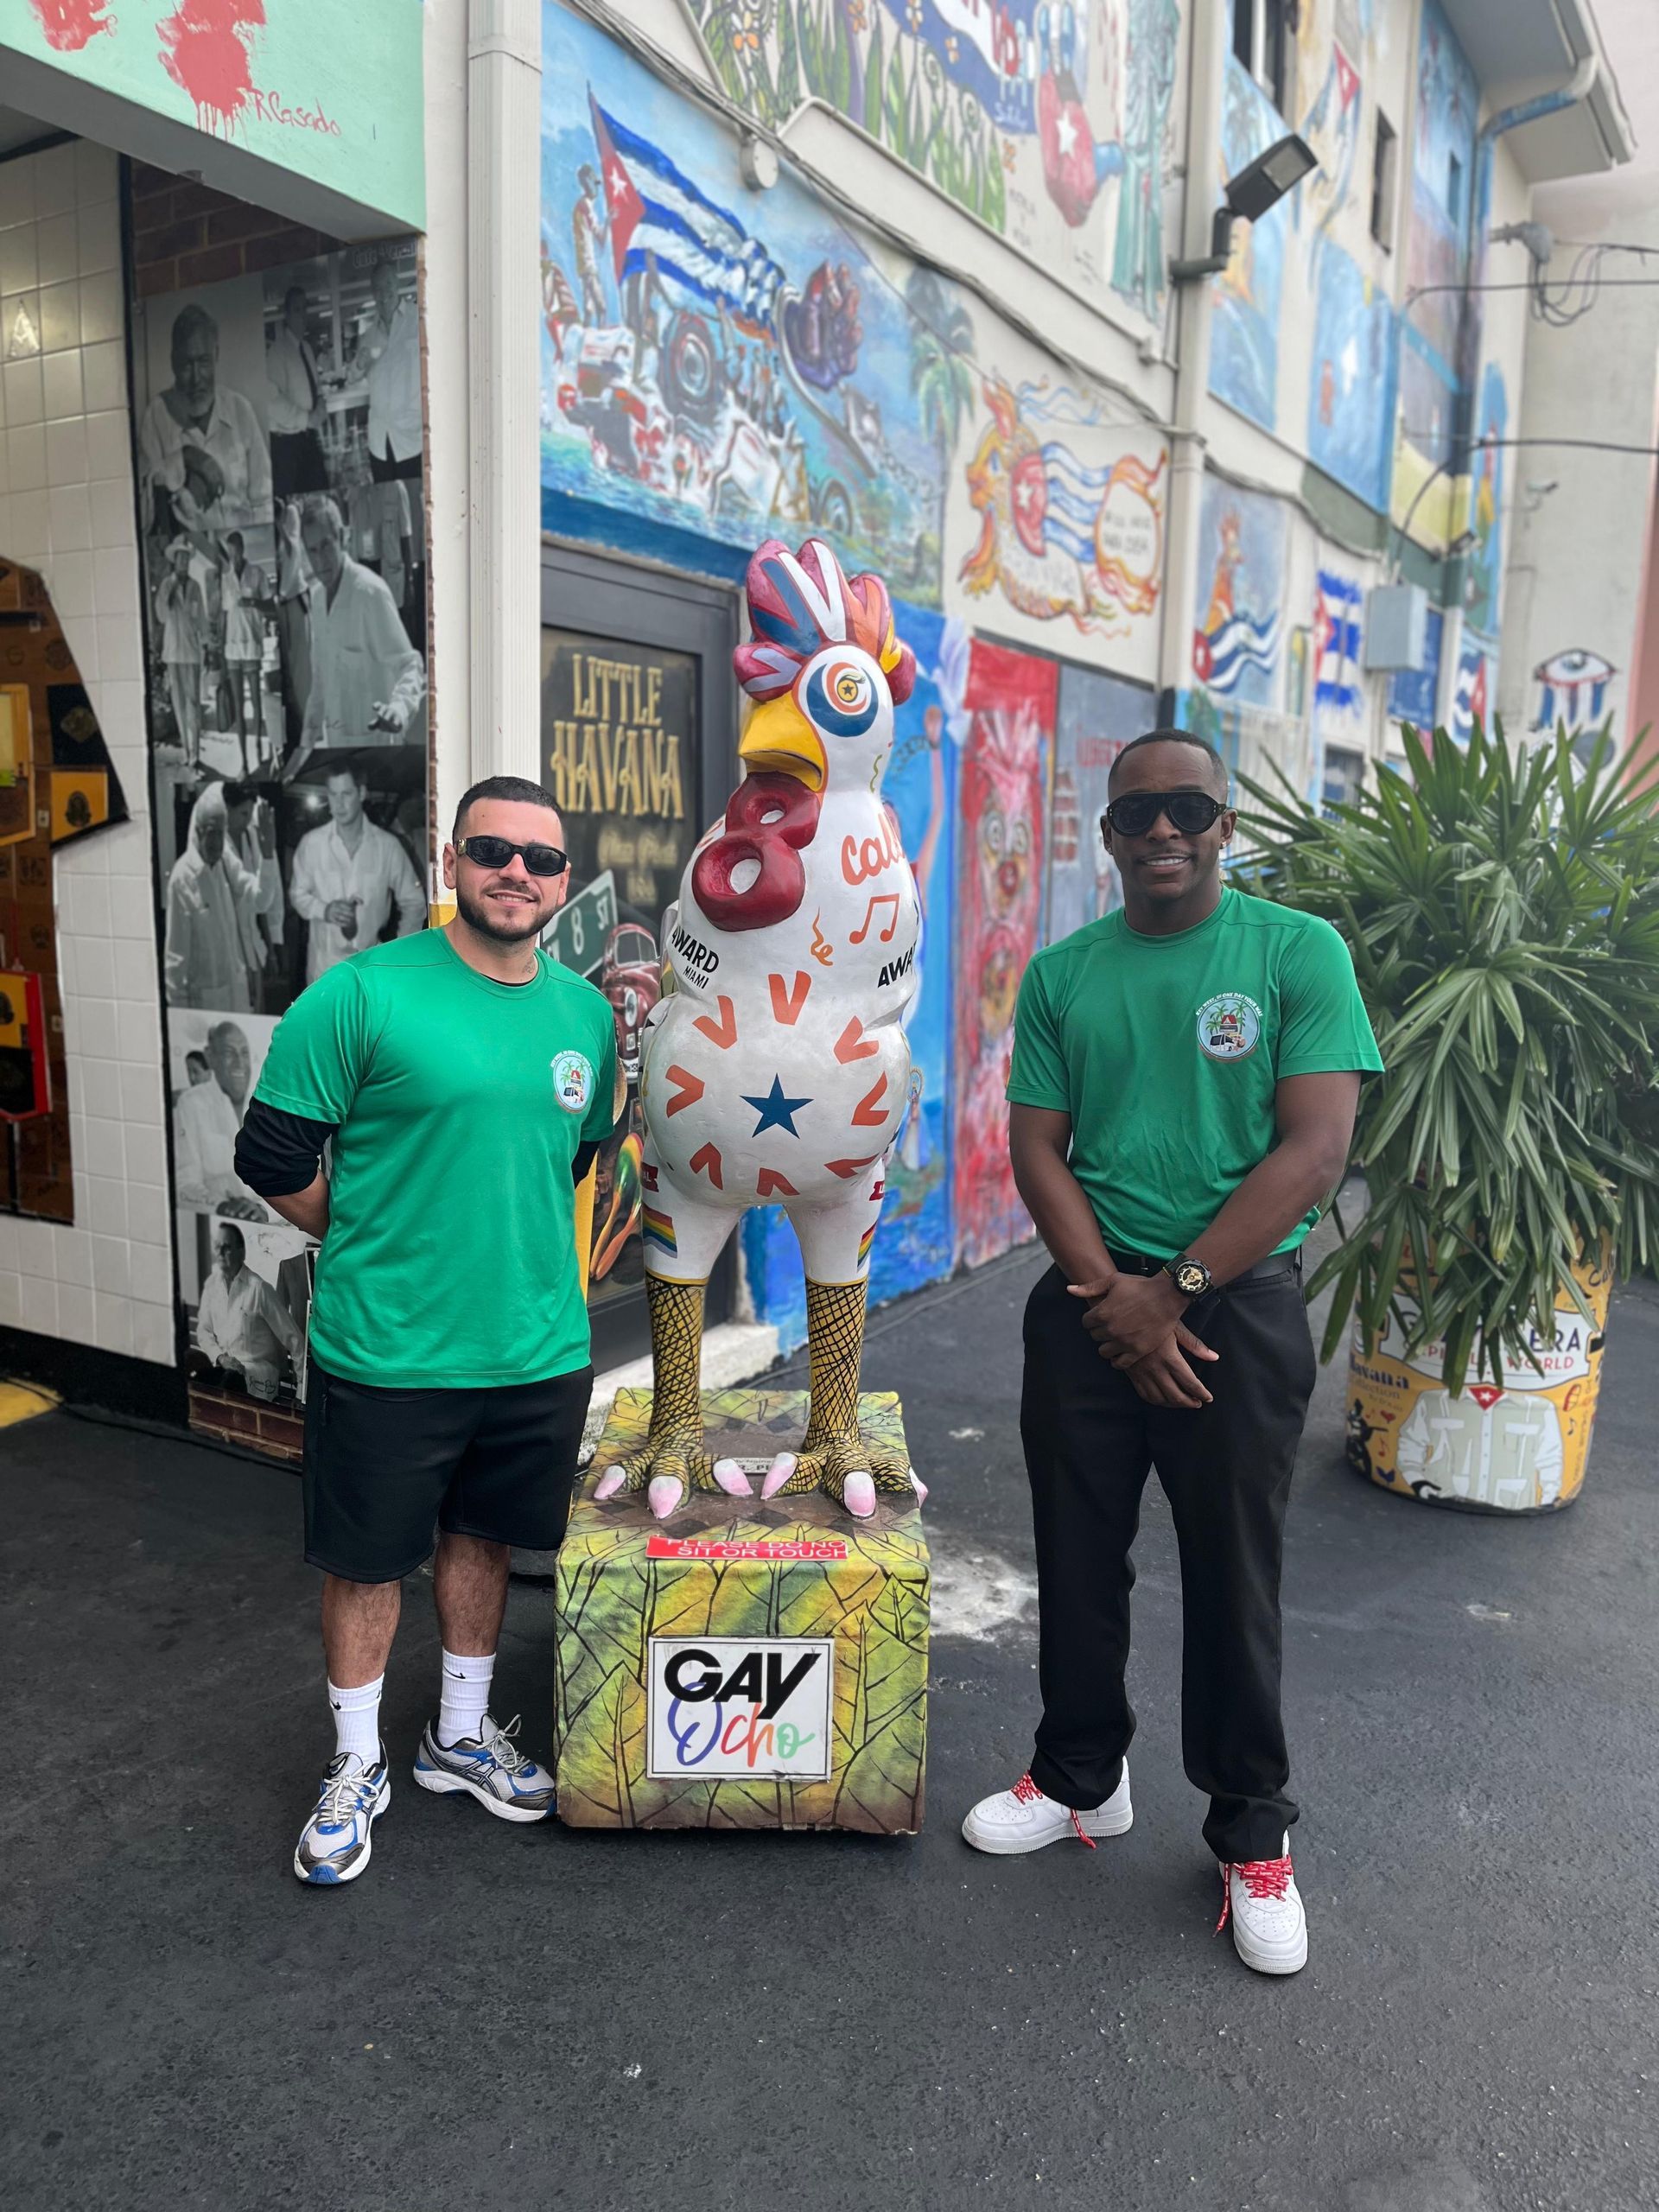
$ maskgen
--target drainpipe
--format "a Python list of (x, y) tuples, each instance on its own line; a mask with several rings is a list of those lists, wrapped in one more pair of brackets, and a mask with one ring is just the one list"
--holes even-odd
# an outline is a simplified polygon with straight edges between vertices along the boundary
[[(1466, 278), (1459, 319), (1458, 356), (1459, 364), (1472, 353), (1459, 401), (1453, 434), (1454, 481), (1465, 473), (1463, 465), (1473, 442), (1481, 363), (1478, 346), (1471, 344), (1478, 287), (1484, 277), (1486, 240), (1483, 226), (1490, 212), (1491, 184), (1497, 139), (1513, 130), (1580, 103), (1588, 96), (1599, 76), (1599, 57), (1594, 49), (1582, 58), (1565, 84), (1491, 115), (1478, 130), (1465, 255)], [(1446, 612), (1442, 640), (1438, 722), (1450, 728), (1464, 630), (1462, 599)]]
[[(1159, 670), (1159, 721), (1173, 720), (1192, 683), (1192, 651), (1201, 556), (1200, 526), (1205, 442), (1199, 427), (1207, 397), (1214, 299), (1214, 283), (1208, 277), (1181, 283), (1177, 295), (1178, 355), (1166, 523), (1163, 599)], [(1230, 13), (1223, 0), (1192, 0), (1186, 152), (1181, 231), (1180, 259), (1200, 260), (1210, 252), (1212, 218), (1220, 184), (1223, 97), (1230, 41)]]
[(474, 778), (510, 772), (540, 780), (539, 238), (541, 0), (467, 0), (468, 345), (471, 770)]

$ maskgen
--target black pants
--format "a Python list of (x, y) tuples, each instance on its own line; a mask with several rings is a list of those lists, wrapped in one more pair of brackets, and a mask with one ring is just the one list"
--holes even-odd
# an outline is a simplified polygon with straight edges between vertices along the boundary
[(1031, 1772), (1046, 1795), (1071, 1808), (1093, 1808), (1116, 1788), (1135, 1721), (1125, 1689), (1134, 1570), (1130, 1558), (1147, 1474), (1154, 1465), (1173, 1510), (1183, 1584), (1182, 1753), (1188, 1779), (1211, 1799), (1204, 1840), (1224, 1862), (1277, 1856), (1298, 1809), (1285, 1790), (1289, 1771), (1281, 1710), (1280, 1577), (1284, 1510), (1316, 1367), (1296, 1264), (1291, 1261), (1193, 1304), (1185, 1322), (1221, 1358), (1196, 1364), (1213, 1402), (1199, 1410), (1150, 1407), (1100, 1354), (1058, 1268), (1049, 1269), (1027, 1305), (1021, 1430), (1033, 1496), (1040, 1607), (1039, 1680), (1043, 1707)]

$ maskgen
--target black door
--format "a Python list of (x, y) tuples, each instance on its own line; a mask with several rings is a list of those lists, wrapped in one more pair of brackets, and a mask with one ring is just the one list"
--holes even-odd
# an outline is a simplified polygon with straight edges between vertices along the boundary
[[(599, 1160), (589, 1287), (595, 1363), (602, 1369), (649, 1350), (639, 1224), (641, 1124), (638, 1081), (640, 1029), (661, 988), (661, 921), (702, 830), (721, 812), (735, 781), (736, 699), (731, 658), (736, 639), (736, 600), (719, 588), (658, 575), (584, 552), (546, 547), (542, 553), (542, 776), (559, 803), (571, 860), (570, 892), (547, 942), (563, 962), (599, 985), (613, 1006), (620, 1059), (628, 1077), (628, 1112)], [(735, 1275), (735, 1255), (729, 1245), (709, 1289), (709, 1321), (730, 1313)]]

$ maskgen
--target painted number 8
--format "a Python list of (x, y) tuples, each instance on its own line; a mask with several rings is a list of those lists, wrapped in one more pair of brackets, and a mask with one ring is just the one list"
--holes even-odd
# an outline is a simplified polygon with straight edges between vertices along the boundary
[(817, 824), (820, 800), (795, 778), (780, 772), (750, 774), (734, 793), (725, 813), (725, 831), (698, 855), (692, 871), (693, 889), (699, 906), (711, 921), (728, 931), (763, 928), (787, 919), (798, 910), (805, 893), (805, 875), (798, 850), (812, 840)]

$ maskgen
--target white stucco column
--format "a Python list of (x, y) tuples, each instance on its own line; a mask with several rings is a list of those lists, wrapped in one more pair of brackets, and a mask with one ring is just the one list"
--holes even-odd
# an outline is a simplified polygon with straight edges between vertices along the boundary
[[(1182, 282), (1179, 291), (1177, 340), (1179, 350), (1166, 529), (1163, 611), (1159, 671), (1160, 692), (1179, 694), (1191, 686), (1192, 646), (1198, 579), (1205, 444), (1200, 425), (1207, 397), (1213, 306), (1213, 278), (1203, 277)], [(1185, 173), (1179, 258), (1200, 259), (1211, 251), (1211, 220), (1217, 199), (1224, 84), (1230, 37), (1230, 11), (1221, 0), (1191, 0)]]
[(468, 0), (467, 116), (468, 311), (471, 770), (474, 778), (499, 772), (537, 778), (539, 766), (539, 262), (541, 0)]

